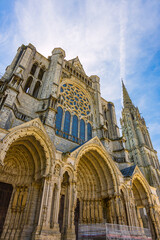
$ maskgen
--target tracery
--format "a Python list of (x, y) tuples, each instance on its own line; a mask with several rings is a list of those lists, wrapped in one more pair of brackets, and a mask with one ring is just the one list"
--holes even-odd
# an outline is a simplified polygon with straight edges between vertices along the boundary
[(73, 112), (80, 116), (84, 116), (89, 115), (91, 111), (91, 107), (89, 101), (84, 92), (80, 90), (80, 88), (74, 85), (69, 83), (66, 83), (61, 86), (60, 93), (64, 101), (64, 104), (65, 108), (68, 108)]
[(56, 119), (56, 134), (64, 138), (66, 138), (78, 143), (82, 143), (92, 138), (92, 122), (90, 122), (91, 116), (91, 105), (89, 100), (87, 97), (85, 92), (80, 89), (81, 88), (71, 83), (64, 83), (60, 88), (60, 95), (58, 103)]

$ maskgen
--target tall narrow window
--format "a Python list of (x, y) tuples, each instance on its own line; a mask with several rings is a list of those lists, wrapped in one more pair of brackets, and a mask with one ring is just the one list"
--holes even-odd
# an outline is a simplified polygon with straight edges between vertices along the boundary
[(37, 63), (34, 63), (31, 69), (30, 74), (34, 75), (37, 68)]
[(62, 119), (63, 113), (63, 109), (60, 107), (58, 107), (57, 110), (56, 118), (56, 122), (55, 125), (56, 123), (56, 128), (57, 130), (61, 130)]
[(37, 98), (40, 87), (40, 82), (37, 82), (34, 89), (33, 93), (33, 97)]
[(24, 88), (24, 90), (27, 94), (29, 92), (33, 78), (32, 80), (32, 77), (29, 77), (27, 80), (26, 84)]
[(90, 123), (88, 123), (87, 126), (87, 140), (90, 140), (92, 137), (92, 128)]
[[(72, 126), (72, 135), (77, 138), (78, 138), (78, 118), (75, 114), (73, 117)], [(74, 140), (75, 140), (75, 139), (74, 138)]]
[(38, 75), (38, 79), (42, 80), (44, 74), (44, 70), (45, 69), (41, 68)]
[(64, 132), (69, 134), (70, 128), (70, 120), (71, 116), (69, 111), (66, 111), (65, 114), (64, 127), (63, 132), (64, 130)]
[(80, 137), (84, 142), (85, 140), (85, 123), (83, 119), (81, 119), (80, 122)]

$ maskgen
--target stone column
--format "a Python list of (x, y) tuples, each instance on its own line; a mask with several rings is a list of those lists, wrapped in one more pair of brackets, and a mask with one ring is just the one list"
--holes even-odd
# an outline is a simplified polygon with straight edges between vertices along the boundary
[(46, 205), (47, 207), (46, 223), (44, 224), (49, 228), (50, 228), (51, 222), (52, 206), (53, 194), (55, 187), (55, 185), (53, 181), (52, 181), (47, 185), (49, 185), (48, 188), (48, 197)]
[(83, 201), (84, 200), (80, 199), (80, 210), (79, 223), (82, 224), (83, 222)]
[(33, 79), (30, 87), (29, 90), (29, 92), (27, 92), (31, 95), (33, 95), (33, 92), (37, 81), (34, 77)]
[(140, 214), (140, 210), (137, 206), (137, 216), (139, 224), (140, 227), (143, 228), (143, 222)]
[(117, 221), (117, 217), (116, 213), (115, 204), (114, 197), (112, 197), (110, 201), (111, 209), (112, 222), (113, 224), (117, 224), (118, 222)]
[(90, 219), (91, 221), (90, 210), (90, 200), (88, 200), (86, 201), (87, 213), (87, 223), (91, 223), (91, 222)]
[(75, 234), (74, 217), (74, 212), (76, 207), (77, 195), (76, 187), (76, 183), (72, 181), (72, 183), (71, 181), (69, 185), (68, 198), (69, 202), (68, 209), (68, 222), (67, 231), (66, 233), (67, 239), (74, 239), (76, 238)]
[(86, 200), (83, 200), (83, 223), (87, 223), (87, 204), (86, 206), (87, 202)]
[(132, 218), (130, 208), (130, 202), (127, 200), (125, 200), (126, 206), (126, 212), (128, 220), (128, 224), (132, 226)]
[(41, 199), (40, 207), (39, 211), (38, 222), (35, 233), (35, 237), (39, 235), (43, 235), (43, 228), (46, 229), (46, 225), (47, 211), (48, 196), (49, 192), (49, 184), (48, 179), (44, 178), (43, 181), (43, 187)]
[(118, 224), (122, 224), (123, 223), (122, 220), (122, 211), (120, 203), (120, 197), (121, 196), (117, 195), (115, 197), (115, 204), (116, 214), (117, 216)]
[(59, 230), (58, 218), (60, 205), (60, 198), (61, 186), (59, 183), (57, 186), (56, 184), (55, 191), (55, 200), (54, 207), (53, 222), (53, 227), (56, 231), (57, 229)]
[(99, 200), (99, 222), (102, 223), (103, 221), (103, 213), (102, 202), (103, 201)]
[(160, 239), (160, 230), (158, 222), (158, 219), (155, 218), (156, 215), (154, 214), (156, 213), (154, 208), (156, 207), (152, 205), (151, 206), (147, 205), (149, 206), (146, 206), (146, 210), (148, 218), (148, 219), (150, 226), (152, 237), (154, 239)]
[(98, 213), (98, 202), (99, 201), (95, 200), (95, 223), (98, 223), (99, 222)]

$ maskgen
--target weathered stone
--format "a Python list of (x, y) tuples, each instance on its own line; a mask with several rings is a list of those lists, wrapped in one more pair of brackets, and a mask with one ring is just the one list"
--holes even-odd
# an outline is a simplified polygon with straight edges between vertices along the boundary
[(75, 240), (78, 232), (78, 224), (100, 223), (104, 222), (141, 227), (146, 227), (151, 229), (153, 239), (160, 239), (160, 205), (158, 196), (160, 196), (160, 174), (159, 164), (156, 152), (153, 148), (144, 120), (140, 115), (138, 109), (134, 107), (123, 83), (124, 103), (121, 123), (124, 137), (120, 136), (116, 118), (114, 104), (102, 98), (100, 90), (100, 80), (98, 76), (87, 76), (78, 58), (66, 61), (64, 49), (55, 48), (48, 59), (38, 53), (33, 45), (29, 44), (28, 46), (21, 45), (13, 61), (2, 78), (0, 84), (0, 193), (2, 197), (0, 201), (0, 229), (1, 239), (10, 240), (14, 239), (61, 240)]

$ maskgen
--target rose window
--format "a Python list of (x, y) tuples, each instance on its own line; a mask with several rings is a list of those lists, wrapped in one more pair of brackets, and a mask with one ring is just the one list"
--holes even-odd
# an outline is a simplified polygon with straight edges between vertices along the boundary
[(92, 139), (92, 127), (90, 122), (88, 122), (87, 118), (83, 119), (80, 117), (87, 116), (91, 113), (91, 107), (88, 99), (83, 91), (81, 91), (79, 87), (73, 85), (73, 84), (66, 83), (61, 86), (60, 90), (61, 98), (61, 106), (58, 106), (57, 110), (56, 119), (56, 134), (60, 136), (61, 137), (68, 139), (75, 142), (79, 144), (81, 144), (88, 140)]
[(89, 115), (91, 111), (91, 107), (89, 103), (89, 101), (84, 92), (81, 91), (79, 87), (75, 86), (72, 84), (66, 84), (68, 83), (64, 84), (63, 85), (60, 90), (62, 98), (64, 101), (64, 105), (65, 107), (70, 109), (78, 115), (84, 116)]

